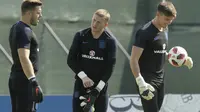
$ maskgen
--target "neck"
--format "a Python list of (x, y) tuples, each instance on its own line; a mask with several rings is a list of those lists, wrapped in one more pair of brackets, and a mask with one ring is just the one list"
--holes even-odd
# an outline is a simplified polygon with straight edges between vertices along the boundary
[(103, 28), (102, 30), (97, 32), (93, 31), (91, 31), (93, 36), (93, 38), (98, 39), (103, 32), (104, 30)]
[(21, 21), (26, 24), (30, 26), (31, 26), (30, 20), (28, 19), (26, 18), (28, 17), (22, 16), (21, 17), (20, 21)]
[(163, 31), (164, 29), (159, 23), (157, 19), (158, 18), (154, 18), (152, 21), (153, 25), (160, 31)]

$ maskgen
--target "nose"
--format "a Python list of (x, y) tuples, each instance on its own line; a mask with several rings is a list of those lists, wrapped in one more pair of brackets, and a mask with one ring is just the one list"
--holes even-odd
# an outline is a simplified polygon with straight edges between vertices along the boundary
[(93, 24), (94, 26), (98, 26), (96, 25), (98, 24), (95, 20)]
[(40, 19), (42, 16), (42, 14), (40, 14), (39, 17)]
[(169, 26), (172, 22), (172, 20), (171, 20), (168, 22)]

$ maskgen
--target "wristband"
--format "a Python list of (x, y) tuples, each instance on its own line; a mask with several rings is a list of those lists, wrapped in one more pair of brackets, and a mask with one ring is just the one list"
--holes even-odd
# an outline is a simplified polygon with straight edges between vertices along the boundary
[(87, 77), (87, 75), (82, 71), (77, 74), (80, 79), (84, 79), (82, 78)]
[(29, 77), (28, 80), (35, 78), (34, 74), (33, 76)]
[(100, 80), (97, 86), (96, 87), (97, 90), (100, 91), (104, 88), (105, 84), (105, 82), (101, 80)]
[(136, 82), (139, 87), (146, 86), (146, 83), (144, 79), (141, 75), (140, 73), (138, 77), (136, 77)]

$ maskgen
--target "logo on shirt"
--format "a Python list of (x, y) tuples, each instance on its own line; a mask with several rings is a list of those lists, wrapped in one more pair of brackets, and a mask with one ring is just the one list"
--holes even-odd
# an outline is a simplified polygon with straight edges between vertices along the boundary
[(166, 44), (163, 44), (163, 50), (166, 49)]
[(90, 56), (95, 56), (95, 51), (92, 50), (89, 52)]
[(39, 52), (39, 48), (37, 48), (37, 52)]
[(165, 37), (167, 41), (168, 39), (168, 34), (169, 33), (165, 32)]
[(166, 44), (163, 44), (162, 46), (163, 50), (154, 50), (154, 53), (159, 54), (163, 54), (167, 52), (165, 49), (166, 49)]
[(154, 39), (154, 41), (158, 40), (159, 38), (159, 36), (156, 36)]
[(96, 51), (93, 50), (89, 51), (89, 55), (83, 54), (82, 53), (82, 58), (92, 59), (93, 60), (104, 60), (103, 57), (101, 57), (95, 56), (95, 52)]
[(105, 47), (105, 41), (103, 40), (99, 40), (99, 48), (104, 49)]
[(81, 42), (84, 44), (85, 44), (89, 43), (86, 41)]

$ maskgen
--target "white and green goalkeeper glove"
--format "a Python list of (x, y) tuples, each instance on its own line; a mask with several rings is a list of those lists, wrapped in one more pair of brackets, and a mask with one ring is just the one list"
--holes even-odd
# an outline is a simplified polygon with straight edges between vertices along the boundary
[(151, 85), (145, 82), (145, 81), (141, 75), (140, 75), (136, 78), (136, 82), (139, 88), (139, 92), (142, 97), (147, 100), (151, 100), (154, 96), (153, 92), (155, 91), (154, 87)]
[(183, 64), (189, 68), (187, 69), (191, 69), (193, 66), (193, 62), (192, 58), (188, 56), (186, 59), (186, 62)]

